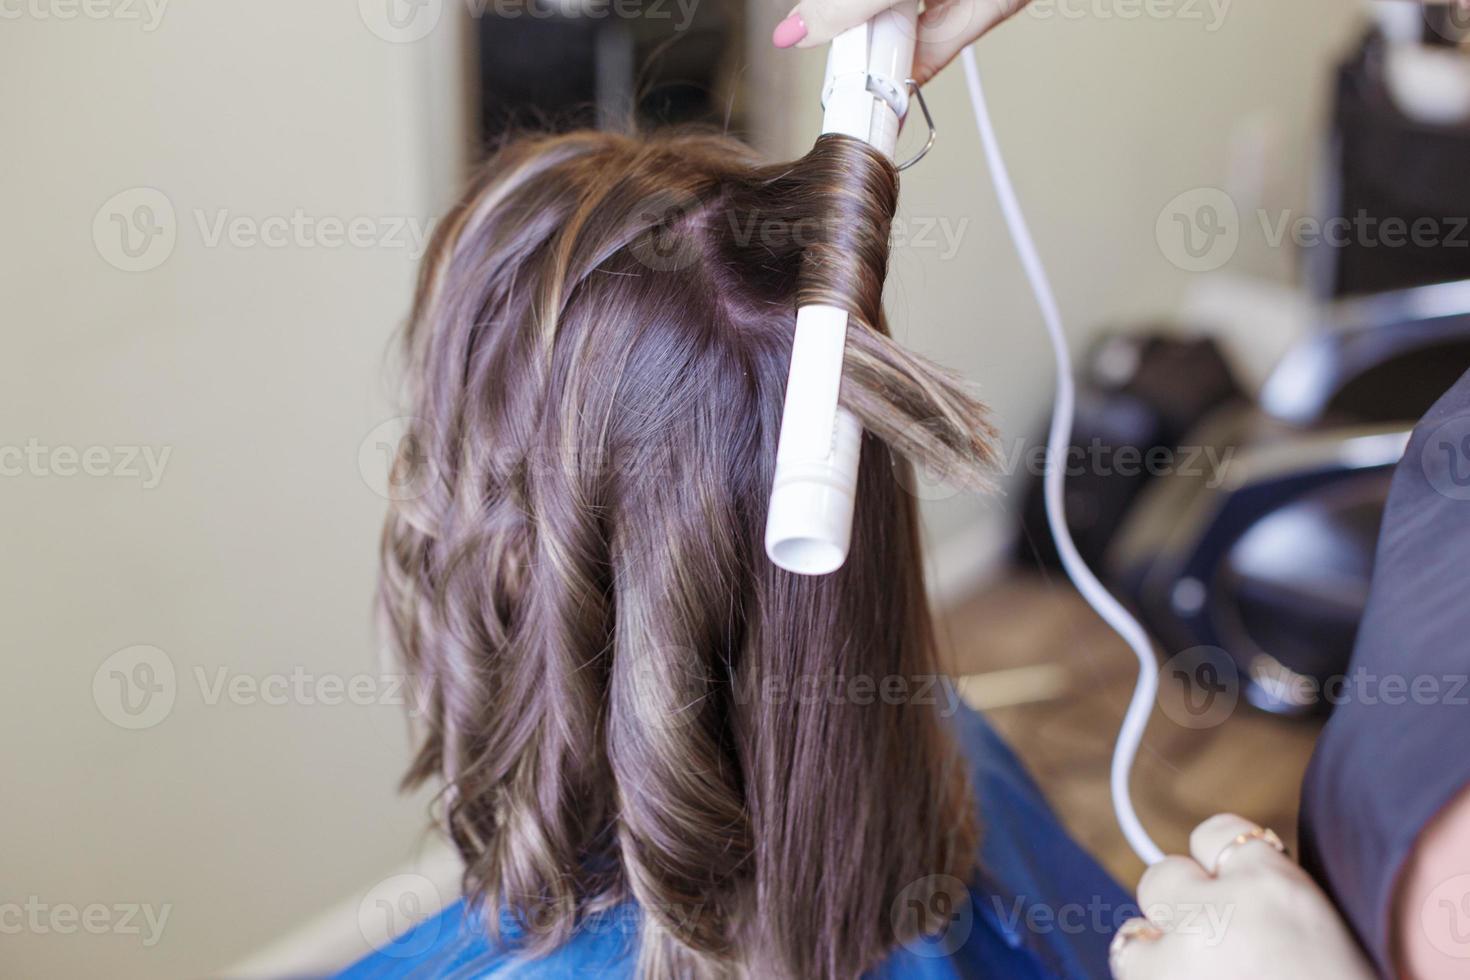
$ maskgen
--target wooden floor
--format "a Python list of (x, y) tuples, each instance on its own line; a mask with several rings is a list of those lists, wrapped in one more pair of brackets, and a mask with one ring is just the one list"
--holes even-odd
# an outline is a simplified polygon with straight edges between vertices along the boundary
[[(1070, 831), (1126, 886), (1134, 885), (1143, 868), (1124, 840), (1114, 818), (1108, 785), (1111, 751), (1137, 675), (1133, 653), (1098, 619), (1064, 579), (1029, 575), (1008, 579), (954, 608), (940, 624), (941, 644), (952, 671), (966, 676), (961, 688), (967, 700), (981, 707), (1026, 763)], [(1216, 812), (1233, 811), (1276, 830), (1294, 845), (1299, 784), (1319, 728), (1318, 722), (1271, 717), (1241, 701), (1207, 727), (1186, 727), (1190, 715), (1156, 707), (1131, 781), (1141, 820), (1165, 851), (1187, 853), (1187, 834), (1197, 823)]]

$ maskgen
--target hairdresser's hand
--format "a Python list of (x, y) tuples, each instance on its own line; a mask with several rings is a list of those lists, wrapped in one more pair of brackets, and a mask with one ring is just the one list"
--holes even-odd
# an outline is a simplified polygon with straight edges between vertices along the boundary
[[(944, 67), (966, 46), (1025, 6), (1030, 0), (927, 0), (919, 19), (913, 76), (921, 85)], [(880, 12), (897, 4), (901, 0), (802, 0), (774, 30), (773, 41), (778, 48), (807, 47), (825, 43), (842, 31), (866, 22)]]
[(1148, 869), (1138, 887), (1139, 906), (1148, 918), (1127, 922), (1114, 942), (1111, 960), (1115, 980), (1308, 980), (1372, 980), (1374, 975), (1333, 906), (1311, 878), (1297, 864), (1261, 837), (1259, 827), (1235, 815), (1222, 814), (1203, 822), (1190, 837), (1192, 857), (1172, 856)]

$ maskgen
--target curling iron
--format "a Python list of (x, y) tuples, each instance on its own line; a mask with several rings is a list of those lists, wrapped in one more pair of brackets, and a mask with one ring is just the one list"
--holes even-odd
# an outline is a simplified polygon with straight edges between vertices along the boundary
[[(853, 518), (862, 432), (860, 422), (838, 404), (848, 315), (845, 310), (815, 303), (798, 309), (765, 538), (767, 554), (778, 567), (801, 575), (826, 575), (840, 568), (847, 557)], [(840, 134), (865, 141), (892, 160), (901, 121), (907, 113), (916, 33), (918, 0), (906, 0), (864, 24), (835, 36), (830, 46), (823, 89), (823, 134)]]
[[(845, 562), (850, 542), (862, 431), (859, 421), (838, 404), (847, 321), (847, 312), (827, 305), (799, 308), (765, 538), (768, 556), (778, 567), (803, 575), (829, 575)], [(961, 58), (983, 148), (1006, 224), (1039, 307), (1055, 356), (1057, 387), (1048, 441), (1043, 490), (1049, 525), (1065, 570), (1086, 601), (1130, 647), (1139, 661), (1139, 676), (1114, 748), (1110, 780), (1115, 813), (1126, 840), (1146, 865), (1161, 861), (1164, 855), (1137, 818), (1128, 781), (1158, 689), (1158, 660), (1145, 629), (1106, 589), (1078, 554), (1064, 517), (1065, 454), (1070, 443), (1075, 394), (1070, 358), (1056, 300), (1023, 216), (990, 121), (973, 52), (966, 47)], [(823, 131), (862, 139), (892, 158), (910, 92), (919, 93), (910, 80), (916, 35), (917, 2), (909, 0), (836, 37), (830, 47), (823, 93)], [(919, 97), (931, 134), (923, 150), (900, 170), (922, 157), (934, 142), (933, 122)]]

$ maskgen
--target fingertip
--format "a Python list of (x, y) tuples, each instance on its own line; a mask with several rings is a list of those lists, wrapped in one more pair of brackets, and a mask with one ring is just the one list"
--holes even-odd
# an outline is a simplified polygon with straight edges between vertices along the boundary
[(916, 60), (912, 72), (912, 76), (917, 86), (921, 88), (927, 84), (948, 62), (936, 63), (931, 59), (916, 56)]
[(803, 41), (807, 40), (809, 32), (806, 24), (799, 11), (794, 10), (775, 27), (772, 36), (772, 42), (779, 50), (801, 45)]

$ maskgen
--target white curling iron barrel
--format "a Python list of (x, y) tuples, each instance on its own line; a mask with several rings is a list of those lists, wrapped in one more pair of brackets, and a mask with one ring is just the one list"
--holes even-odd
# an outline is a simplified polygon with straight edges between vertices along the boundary
[[(859, 421), (838, 405), (848, 315), (844, 310), (824, 305), (809, 305), (798, 310), (765, 539), (768, 556), (779, 567), (797, 574), (824, 575), (841, 567), (849, 552), (862, 433)], [(823, 92), (823, 134), (839, 134), (861, 139), (892, 159), (901, 121), (906, 112), (916, 33), (917, 0), (907, 0), (833, 39), (830, 46)]]

